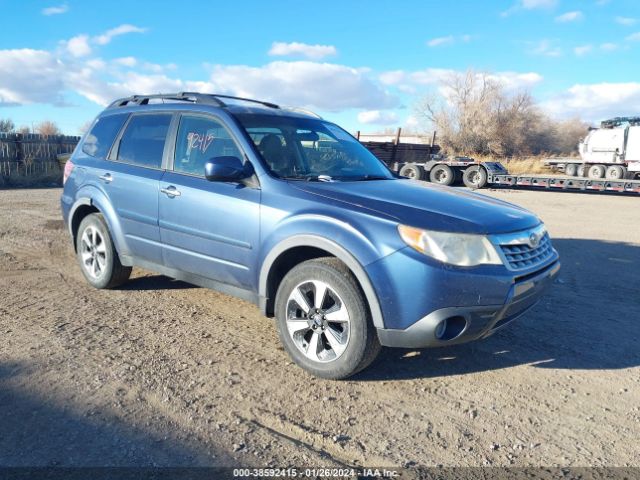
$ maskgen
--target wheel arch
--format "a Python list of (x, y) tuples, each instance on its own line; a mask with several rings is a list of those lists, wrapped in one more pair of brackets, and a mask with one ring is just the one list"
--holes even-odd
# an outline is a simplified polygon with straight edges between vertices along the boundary
[(279, 243), (270, 250), (263, 261), (259, 276), (259, 305), (263, 314), (267, 316), (273, 316), (275, 293), (281, 280), (292, 267), (303, 261), (324, 256), (332, 256), (337, 258), (345, 264), (354, 275), (363, 292), (371, 314), (374, 326), (378, 328), (384, 328), (382, 312), (376, 293), (365, 269), (355, 257), (345, 249), (331, 240), (323, 237), (314, 235), (303, 234), (287, 238)]
[(78, 197), (70, 209), (68, 223), (68, 228), (73, 240), (74, 250), (76, 249), (76, 244), (78, 229), (83, 219), (87, 216), (93, 213), (100, 213), (106, 222), (116, 250), (122, 259), (122, 255), (127, 253), (128, 251), (120, 223), (113, 208), (100, 190), (93, 188), (87, 188), (83, 191), (79, 192)]

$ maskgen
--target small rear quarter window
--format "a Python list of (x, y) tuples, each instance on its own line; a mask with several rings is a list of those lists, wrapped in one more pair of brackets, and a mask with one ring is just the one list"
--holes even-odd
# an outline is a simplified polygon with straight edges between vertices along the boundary
[(84, 140), (82, 147), (82, 151), (86, 154), (91, 156), (105, 159), (118, 133), (127, 119), (127, 114), (117, 114), (98, 118)]

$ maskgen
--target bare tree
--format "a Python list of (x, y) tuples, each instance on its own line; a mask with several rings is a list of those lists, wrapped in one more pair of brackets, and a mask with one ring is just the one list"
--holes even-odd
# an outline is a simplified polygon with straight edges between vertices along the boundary
[(27, 125), (22, 125), (17, 129), (17, 133), (25, 135), (31, 133), (31, 130), (29, 126)]
[(10, 119), (0, 119), (0, 133), (10, 133), (14, 131), (15, 130), (15, 126), (14, 122)]
[(577, 145), (577, 139), (586, 132), (584, 124), (575, 120), (564, 123), (552, 120), (539, 109), (530, 93), (526, 90), (514, 91), (508, 89), (490, 74), (470, 70), (464, 73), (456, 73), (442, 83), (438, 95), (431, 94), (422, 99), (416, 106), (416, 116), (431, 124), (438, 132), (441, 143), (445, 150), (468, 155), (480, 154), (499, 156), (527, 155), (548, 152), (569, 153), (573, 150), (569, 145)]
[(60, 135), (61, 133), (60, 129), (55, 123), (51, 121), (46, 120), (36, 125), (35, 130), (38, 133), (42, 135)]

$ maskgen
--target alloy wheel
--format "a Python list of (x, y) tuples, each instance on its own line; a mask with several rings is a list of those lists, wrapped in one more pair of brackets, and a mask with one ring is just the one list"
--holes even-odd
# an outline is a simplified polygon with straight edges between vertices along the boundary
[(295, 287), (288, 297), (286, 322), (289, 335), (298, 349), (309, 359), (318, 362), (329, 362), (335, 360), (343, 354), (349, 342), (350, 328), (350, 318), (345, 304), (338, 294), (325, 281), (311, 280), (302, 283)]

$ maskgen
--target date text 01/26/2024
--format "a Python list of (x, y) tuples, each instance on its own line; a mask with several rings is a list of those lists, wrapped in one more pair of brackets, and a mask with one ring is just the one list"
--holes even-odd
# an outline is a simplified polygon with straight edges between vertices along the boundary
[(292, 468), (275, 468), (243, 469), (233, 469), (233, 476), (236, 478), (261, 478), (266, 477), (279, 478), (396, 478), (401, 474), (395, 469), (366, 468), (306, 468), (302, 469)]

